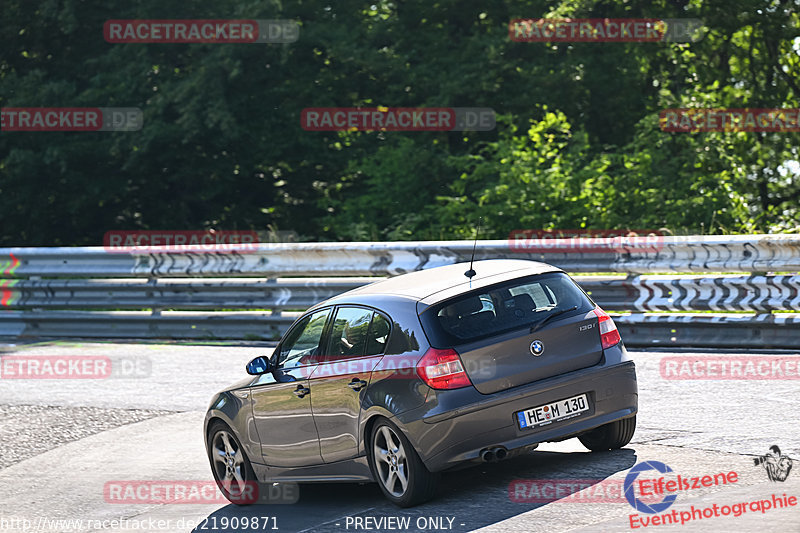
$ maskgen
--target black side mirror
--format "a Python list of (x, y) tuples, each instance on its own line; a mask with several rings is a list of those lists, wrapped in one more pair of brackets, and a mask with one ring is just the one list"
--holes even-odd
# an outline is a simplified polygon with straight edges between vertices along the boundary
[(274, 370), (270, 359), (264, 356), (259, 356), (249, 362), (246, 366), (246, 370), (248, 374), (253, 375), (260, 375)]

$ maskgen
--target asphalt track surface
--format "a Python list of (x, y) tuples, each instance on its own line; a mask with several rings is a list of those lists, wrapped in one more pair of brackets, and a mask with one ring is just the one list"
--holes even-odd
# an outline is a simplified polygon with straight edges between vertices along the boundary
[[(445, 474), (436, 500), (412, 509), (398, 509), (386, 501), (375, 484), (340, 484), (300, 485), (296, 503), (239, 507), (224, 503), (111, 503), (103, 492), (109, 483), (140, 481), (207, 483), (212, 479), (203, 443), (202, 420), (211, 394), (244, 376), (243, 367), (252, 357), (271, 351), (266, 344), (167, 344), (131, 342), (43, 342), (20, 344), (0, 343), (0, 356), (92, 355), (110, 358), (116, 369), (126, 369), (105, 379), (0, 379), (0, 531), (316, 531), (480, 531), (484, 532), (637, 531), (740, 531), (779, 532), (800, 531), (800, 504), (760, 512), (758, 504), (736, 517), (732, 505), (783, 497), (800, 497), (800, 380), (664, 380), (659, 365), (663, 357), (728, 356), (756, 357), (769, 354), (661, 351), (632, 351), (638, 372), (640, 413), (635, 438), (624, 450), (590, 454), (576, 439), (544, 445), (530, 455), (494, 464), (482, 465)], [(691, 519), (685, 524), (643, 526), (641, 521), (658, 515), (637, 512), (619, 492), (628, 471), (642, 461), (658, 461), (673, 468), (666, 480), (736, 472), (736, 482), (678, 492), (676, 503), (661, 515), (709, 511), (729, 509), (732, 514)], [(772, 482), (754, 460), (774, 445), (778, 445), (784, 454), (795, 459), (793, 468), (785, 482)], [(570, 485), (582, 484), (583, 490), (570, 496)], [(800, 353), (781, 352), (781, 356), (798, 357)]]

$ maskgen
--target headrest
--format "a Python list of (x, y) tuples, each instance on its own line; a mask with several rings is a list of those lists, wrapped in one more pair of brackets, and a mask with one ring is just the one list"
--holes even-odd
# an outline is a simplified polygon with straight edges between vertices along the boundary
[(524, 311), (532, 311), (535, 307), (534, 301), (530, 295), (526, 293), (522, 293), (514, 296), (511, 300), (506, 300), (506, 309), (520, 309)]
[(444, 309), (446, 315), (451, 317), (468, 315), (481, 310), (483, 306), (478, 296), (475, 296), (455, 302)]
[(379, 319), (376, 317), (372, 322), (372, 337), (380, 337), (385, 335), (389, 333), (390, 327), (389, 323), (383, 319)]

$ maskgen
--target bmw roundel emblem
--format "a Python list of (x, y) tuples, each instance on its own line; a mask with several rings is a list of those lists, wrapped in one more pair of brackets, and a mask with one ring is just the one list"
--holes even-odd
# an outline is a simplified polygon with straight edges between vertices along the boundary
[(538, 357), (538, 356), (542, 354), (544, 350), (544, 346), (543, 342), (537, 339), (533, 341), (530, 345), (530, 350), (533, 355)]

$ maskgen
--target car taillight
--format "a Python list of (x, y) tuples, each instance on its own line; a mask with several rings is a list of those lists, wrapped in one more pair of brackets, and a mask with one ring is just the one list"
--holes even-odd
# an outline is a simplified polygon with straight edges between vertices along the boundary
[(612, 318), (604, 311), (598, 307), (593, 310), (599, 321), (599, 327), (601, 339), (602, 349), (606, 349), (618, 344), (621, 340), (619, 332)]
[(443, 349), (429, 348), (417, 364), (416, 369), (419, 376), (430, 387), (436, 389), (455, 389), (470, 386), (471, 383), (465, 371), (458, 353), (452, 349)]

